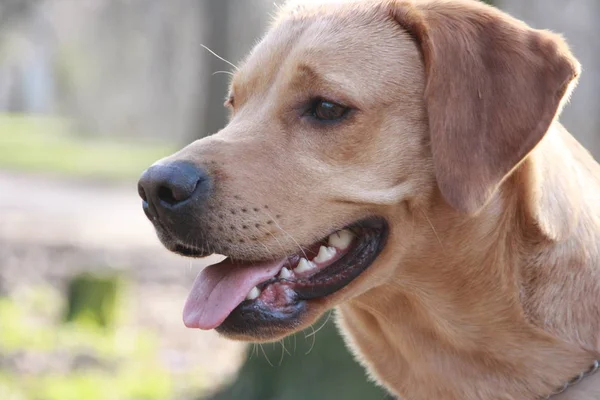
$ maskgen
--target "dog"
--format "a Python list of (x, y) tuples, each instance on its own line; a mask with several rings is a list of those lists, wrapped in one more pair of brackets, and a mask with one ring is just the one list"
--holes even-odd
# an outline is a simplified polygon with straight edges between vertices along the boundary
[(530, 27), (494, 8), (474, 0), (332, 0), (291, 2), (281, 8), (270, 30), (234, 74), (226, 104), (231, 111), (229, 124), (219, 132), (195, 142), (150, 167), (138, 181), (144, 209), (166, 249), (191, 258), (218, 253), (228, 258), (203, 270), (194, 283), (183, 313), (184, 324), (191, 328), (214, 329), (230, 339), (257, 342), (278, 340), (308, 326), (333, 307), (346, 343), (372, 378), (396, 397), (412, 400), (476, 400), (600, 399), (600, 381), (595, 373), (600, 355), (600, 166), (557, 120), (580, 75), (580, 66), (561, 36)]

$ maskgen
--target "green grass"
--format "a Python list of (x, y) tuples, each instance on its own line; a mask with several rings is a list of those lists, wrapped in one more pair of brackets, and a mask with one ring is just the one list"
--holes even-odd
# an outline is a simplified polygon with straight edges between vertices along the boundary
[[(0, 373), (0, 393), (10, 394), (15, 398), (26, 400), (125, 400), (163, 400), (170, 397), (173, 391), (169, 375), (165, 372), (160, 372), (147, 365), (140, 365), (135, 369), (121, 371), (117, 376), (104, 372), (87, 371), (64, 375), (60, 374), (40, 376), (17, 376), (7, 373)], [(10, 395), (2, 399), (11, 399)]]
[(11, 363), (0, 367), (0, 400), (165, 400), (182, 398), (177, 394), (182, 391), (201, 394), (206, 385), (202, 372), (197, 370), (179, 371), (170, 371), (161, 358), (159, 339), (153, 332), (128, 325), (125, 317), (109, 330), (87, 324), (73, 323), (62, 323), (62, 316), (67, 300), (55, 289), (44, 285), (29, 288), (15, 298), (0, 297), (0, 354), (7, 357), (25, 352), (33, 356), (33, 360), (45, 355), (50, 355), (54, 358), (69, 357), (79, 354), (91, 355), (105, 366), (90, 366), (67, 372), (45, 368), (42, 372), (18, 373), (11, 369)]
[(167, 145), (133, 143), (124, 141), (120, 142), (96, 139), (87, 139), (74, 134), (68, 122), (63, 119), (52, 117), (36, 117), (17, 115), (0, 115), (0, 168), (22, 171), (51, 173), (79, 177), (119, 180), (137, 179), (143, 170), (157, 160), (174, 152), (176, 147)]

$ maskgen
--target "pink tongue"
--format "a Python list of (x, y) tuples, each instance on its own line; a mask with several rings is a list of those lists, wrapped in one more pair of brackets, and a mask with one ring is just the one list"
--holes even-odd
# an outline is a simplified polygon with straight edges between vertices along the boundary
[(213, 329), (219, 326), (238, 305), (242, 302), (253, 287), (275, 276), (280, 270), (284, 260), (257, 265), (234, 265), (227, 259), (220, 263), (209, 266), (200, 272), (195, 281), (184, 308), (183, 315), (184, 324), (189, 328), (197, 328), (205, 330)]

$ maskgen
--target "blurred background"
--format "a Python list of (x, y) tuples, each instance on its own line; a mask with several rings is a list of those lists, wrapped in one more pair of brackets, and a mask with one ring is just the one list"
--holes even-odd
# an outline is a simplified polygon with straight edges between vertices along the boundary
[[(207, 261), (191, 261), (169, 254), (159, 244), (141, 210), (135, 186), (136, 178), (149, 164), (196, 139), (215, 132), (225, 124), (226, 113), (222, 105), (228, 83), (230, 66), (203, 48), (202, 44), (236, 64), (263, 33), (275, 6), (270, 0), (0, 0), (0, 399), (5, 400), (217, 400), (386, 399), (386, 395), (372, 385), (344, 347), (329, 316), (306, 331), (273, 345), (249, 346), (220, 339), (215, 333), (186, 330), (181, 321), (181, 310), (193, 278)], [(600, 3), (596, 0), (494, 0), (495, 5), (539, 28), (548, 28), (564, 34), (584, 68), (580, 83), (561, 121), (596, 157), (600, 156), (600, 30)]]

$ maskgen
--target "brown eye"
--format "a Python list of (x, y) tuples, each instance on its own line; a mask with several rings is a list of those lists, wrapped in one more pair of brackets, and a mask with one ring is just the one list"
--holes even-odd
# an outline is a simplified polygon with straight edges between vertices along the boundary
[(324, 121), (333, 121), (338, 120), (345, 116), (345, 115), (348, 110), (348, 108), (333, 102), (325, 100), (317, 100), (313, 107), (312, 114), (317, 120)]

